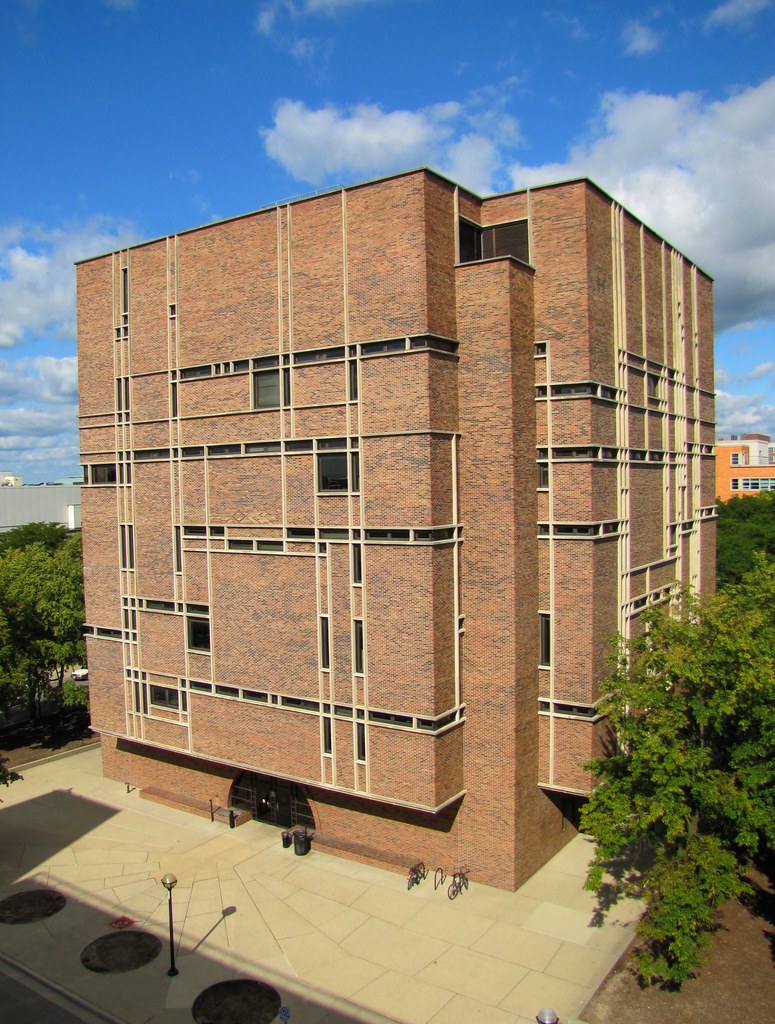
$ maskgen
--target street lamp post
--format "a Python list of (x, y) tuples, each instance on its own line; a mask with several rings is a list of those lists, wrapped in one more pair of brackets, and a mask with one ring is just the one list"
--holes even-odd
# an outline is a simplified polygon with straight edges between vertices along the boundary
[(168, 894), (169, 928), (170, 950), (170, 967), (167, 973), (170, 976), (176, 976), (179, 972), (175, 965), (175, 953), (173, 923), (173, 905), (172, 890), (177, 884), (177, 879), (175, 875), (171, 873), (167, 873), (162, 877), (161, 881)]

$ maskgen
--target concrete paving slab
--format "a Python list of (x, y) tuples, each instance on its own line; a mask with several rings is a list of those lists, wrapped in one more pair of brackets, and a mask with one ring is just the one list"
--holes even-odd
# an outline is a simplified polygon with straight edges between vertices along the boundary
[(353, 909), (396, 925), (403, 925), (416, 914), (422, 905), (412, 900), (406, 890), (397, 892), (382, 885), (372, 885), (351, 904)]
[(402, 1024), (426, 1024), (452, 997), (450, 992), (394, 971), (389, 971), (362, 988), (357, 993), (358, 1002), (385, 1015)]
[(589, 988), (598, 986), (607, 975), (611, 967), (610, 956), (600, 951), (571, 943), (563, 943), (560, 948), (544, 970), (544, 974), (564, 979)]
[(434, 904), (428, 903), (420, 907), (404, 924), (407, 929), (437, 938), (464, 947), (472, 946), (492, 925), (491, 919), (472, 913), (461, 914), (456, 905), (448, 900), (437, 900)]
[(363, 913), (352, 908), (345, 908), (337, 915), (329, 920), (318, 923), (318, 927), (322, 933), (338, 943), (351, 934), (365, 922), (367, 916)]
[(278, 940), (298, 935), (312, 934), (315, 930), (314, 925), (305, 919), (282, 900), (277, 900), (260, 905), (259, 911), (270, 930)]
[(359, 957), (344, 954), (340, 953), (339, 958), (328, 963), (323, 967), (311, 968), (305, 976), (305, 980), (314, 987), (328, 993), (341, 996), (348, 999), (356, 999), (356, 994), (364, 987), (385, 973), (384, 967)]
[(447, 943), (421, 935), (413, 934), (390, 923), (369, 917), (362, 926), (342, 941), (341, 947), (349, 952), (412, 977), (444, 953), (449, 947)]
[(431, 1019), (427, 1024), (535, 1024), (535, 1017), (529, 1021), (525, 1021), (521, 1018), (516, 1018), (512, 1012), (506, 1011), (464, 996), (455, 994)]
[(298, 977), (304, 977), (311, 971), (317, 971), (341, 957), (341, 951), (338, 944), (319, 932), (315, 932), (282, 939), (278, 940), (283, 953)]
[(457, 994), (464, 995), (483, 1003), (495, 1006), (512, 990), (515, 984), (527, 973), (527, 969), (471, 950), (452, 947), (416, 975), (420, 980), (439, 986)]
[(497, 922), (471, 947), (475, 950), (533, 970), (543, 970), (560, 948), (561, 943), (558, 939), (503, 922)]
[(549, 1006), (554, 1009), (561, 1022), (577, 1016), (586, 1001), (588, 991), (587, 987), (531, 970), (514, 988), (500, 1004), (500, 1008), (513, 1012), (529, 1019), (531, 1014), (535, 1022), (535, 1014), (543, 1007)]
[(536, 909), (523, 923), (522, 927), (536, 932), (583, 945), (589, 939), (592, 932), (591, 917), (589, 913), (562, 906), (554, 902), (542, 902)]

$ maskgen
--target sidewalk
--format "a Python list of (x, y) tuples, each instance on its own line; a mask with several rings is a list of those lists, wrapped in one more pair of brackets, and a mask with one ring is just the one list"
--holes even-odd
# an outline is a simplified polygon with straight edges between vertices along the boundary
[[(67, 906), (55, 916), (28, 925), (0, 925), (0, 957), (110, 1020), (138, 1024), (191, 1024), (193, 999), (210, 984), (247, 976), (276, 987), (295, 1024), (398, 1021), (413, 1024), (530, 1024), (543, 1006), (553, 1006), (563, 1024), (575, 1020), (628, 943), (639, 908), (628, 902), (614, 909), (601, 927), (591, 926), (595, 898), (582, 890), (590, 843), (579, 836), (513, 895), (474, 883), (453, 902), (433, 887), (432, 875), (408, 892), (405, 877), (314, 851), (302, 858), (282, 847), (278, 829), (252, 821), (235, 830), (144, 800), (121, 784), (102, 779), (98, 747), (23, 770), (24, 780), (0, 792), (0, 898), (32, 886), (52, 886), (67, 896)], [(110, 923), (125, 915), (163, 941), (162, 955), (145, 967), (123, 974), (95, 974), (81, 966), (80, 951), (96, 938), (111, 933)], [(168, 898), (158, 879), (168, 871), (179, 878), (173, 894), (178, 977), (168, 978)]]

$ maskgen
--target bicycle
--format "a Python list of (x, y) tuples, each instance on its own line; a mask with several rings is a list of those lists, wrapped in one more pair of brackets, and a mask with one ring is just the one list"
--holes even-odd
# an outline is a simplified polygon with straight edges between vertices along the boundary
[(408, 876), (407, 889), (410, 890), (415, 885), (419, 885), (419, 883), (427, 877), (428, 872), (423, 862), (419, 861), (410, 867)]
[(468, 889), (468, 879), (467, 875), (469, 869), (461, 867), (458, 871), (454, 872), (452, 876), (452, 880), (447, 891), (448, 898), (451, 900), (455, 899), (460, 892), (464, 889)]

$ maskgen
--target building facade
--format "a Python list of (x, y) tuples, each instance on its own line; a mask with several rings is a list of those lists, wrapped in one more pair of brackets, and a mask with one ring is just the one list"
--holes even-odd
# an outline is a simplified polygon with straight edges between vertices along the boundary
[(310, 824), (327, 848), (388, 865), (468, 866), (474, 880), (514, 889), (571, 837), (573, 815), (592, 781), (582, 765), (603, 748), (607, 728), (596, 710), (611, 634), (631, 633), (643, 608), (668, 600), (676, 579), (711, 588), (714, 578), (712, 291), (708, 277), (588, 180), (580, 180), (481, 199), (430, 171), (420, 170), (271, 208), (85, 261), (77, 267), (87, 635), (93, 724), (102, 737), (104, 772), (170, 803), (198, 800), (245, 807), (275, 824)]
[(18, 484), (0, 484), (0, 532), (4, 532), (32, 522), (54, 522), (71, 530), (79, 529), (81, 525), (81, 484), (66, 484), (23, 485), (17, 476)]
[(775, 444), (772, 443), (769, 435), (752, 433), (718, 439), (715, 450), (716, 494), (718, 499), (726, 501), (732, 497), (756, 494), (766, 491), (775, 491)]

